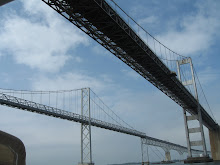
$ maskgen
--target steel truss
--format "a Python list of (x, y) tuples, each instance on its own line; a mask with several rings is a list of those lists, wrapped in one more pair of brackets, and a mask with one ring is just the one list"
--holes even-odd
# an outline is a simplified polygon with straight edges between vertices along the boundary
[(45, 105), (37, 103), (23, 99), (16, 97), (0, 93), (0, 104), (6, 106), (19, 109), (37, 113), (57, 118), (59, 118), (67, 120), (86, 124), (87, 126), (91, 121), (91, 126), (93, 126), (110, 130), (139, 137), (139, 136), (144, 137), (145, 133), (132, 129), (121, 126), (103, 121), (92, 118), (89, 119), (89, 117), (80, 115), (78, 114), (63, 110)]
[[(84, 126), (88, 126), (93, 126), (121, 133), (130, 135), (142, 138), (146, 144), (156, 146), (163, 148), (174, 149), (172, 150), (181, 151), (187, 151), (186, 147), (169, 142), (148, 136), (144, 133), (136, 130), (113, 124), (103, 121), (91, 118), (86, 115), (81, 115), (66, 111), (45, 105), (37, 103), (16, 97), (0, 93), (0, 104), (6, 106), (23, 110), (36, 113), (53, 117), (80, 123), (84, 124), (81, 128), (85, 128)], [(88, 96), (89, 98), (88, 88), (84, 89), (80, 89), (82, 90), (82, 95), (83, 113), (81, 114), (88, 114), (88, 107), (89, 103)], [(87, 127), (86, 127), (87, 131), (82, 132), (86, 134), (90, 129)], [(191, 150), (196, 152), (200, 152), (202, 151), (195, 150)], [(90, 146), (91, 144), (92, 143), (86, 143)], [(88, 138), (90, 142), (91, 138)], [(89, 136), (92, 134), (88, 135)], [(85, 158), (84, 156), (83, 159)]]
[(88, 88), (86, 88), (81, 90), (81, 116), (86, 117), (89, 119), (89, 123), (88, 124), (84, 123), (81, 123), (81, 165), (86, 164), (93, 164), (92, 161), (92, 154), (91, 137), (91, 123), (90, 106), (90, 89)]
[[(187, 111), (192, 114), (197, 114), (197, 103), (196, 99), (192, 95), (172, 73), (156, 55), (145, 43), (132, 29), (119, 15), (105, 0), (41, 0), (44, 2), (63, 16), (68, 20), (79, 28), (105, 48), (133, 69), (143, 77), (150, 82), (173, 100)], [(218, 128), (218, 125), (212, 118), (205, 110), (200, 104), (203, 123), (204, 125), (211, 130)]]
[(0, 6), (4, 5), (14, 0), (1, 0), (0, 2)]
[[(198, 113), (194, 115), (186, 115), (186, 111), (187, 110), (183, 109), (184, 121), (185, 126), (186, 136), (188, 151), (188, 157), (192, 157), (191, 147), (194, 146), (202, 146), (203, 148), (203, 156), (207, 157), (207, 152), (204, 133), (202, 122), (201, 109), (200, 110), (199, 98), (198, 96), (196, 83), (195, 79), (193, 66), (191, 57), (187, 59), (177, 61), (177, 65), (178, 77), (181, 82), (182, 81), (184, 86), (192, 85), (194, 90), (196, 101), (197, 99), (197, 109)], [(182, 76), (180, 71), (181, 65), (185, 65), (188, 64), (190, 65), (191, 75), (191, 79), (184, 81), (183, 82), (181, 76)], [(194, 133), (200, 133), (200, 137), (201, 137), (199, 141), (191, 141), (190, 138), (190, 134)], [(198, 120), (199, 124), (199, 127), (193, 128), (189, 128), (188, 123), (189, 121), (193, 121), (191, 120)]]
[[(142, 138), (141, 141), (142, 145), (149, 145), (162, 148), (165, 152), (168, 151), (173, 150), (177, 151), (181, 156), (185, 151), (187, 154), (187, 150), (188, 151), (186, 147), (183, 147), (179, 145), (171, 145), (173, 144), (168, 142), (164, 143), (163, 141), (156, 141), (150, 138), (146, 137), (147, 138)], [(192, 149), (192, 153), (197, 154), (201, 154), (203, 151)]]

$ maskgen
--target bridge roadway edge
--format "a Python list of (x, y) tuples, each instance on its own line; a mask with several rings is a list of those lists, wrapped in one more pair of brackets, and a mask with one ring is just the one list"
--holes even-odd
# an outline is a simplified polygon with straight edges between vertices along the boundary
[(1, 0), (0, 2), (0, 6), (2, 6), (14, 0)]
[[(203, 117), (208, 119), (209, 120), (211, 121), (210, 122), (211, 123), (204, 123), (205, 126), (209, 128), (210, 139), (210, 143), (211, 143), (212, 152), (215, 150), (215, 154), (217, 154), (216, 158), (217, 156), (216, 160), (219, 160), (220, 158), (220, 154), (219, 150), (216, 150), (216, 148), (217, 145), (218, 147), (220, 145), (220, 141), (219, 137), (220, 135), (219, 135), (220, 133), (218, 124), (217, 126), (216, 123), (213, 125), (213, 121), (212, 121), (210, 120), (212, 118), (208, 115), (208, 114), (203, 108), (202, 106), (202, 109)], [(165, 93), (167, 95), (170, 97), (169, 94)], [(161, 89), (156, 86), (157, 88), (161, 90)], [(176, 79), (172, 77), (171, 79)], [(34, 112), (39, 113), (39, 112), (34, 111)], [(179, 104), (176, 100), (173, 101), (177, 102)], [(50, 116), (54, 116), (52, 115), (47, 115)], [(42, 113), (46, 115), (48, 114)], [(210, 128), (210, 124), (212, 125)], [(130, 133), (125, 133), (128, 134)], [(215, 147), (213, 147), (212, 147), (213, 146), (215, 146)], [(118, 130), (117, 132), (119, 132)], [(213, 149), (213, 148), (215, 148), (215, 149)], [(214, 154), (212, 153), (212, 155)]]
[[(0, 105), (6, 106), (19, 109), (44, 115), (62, 119), (81, 123), (88, 124), (89, 124), (89, 120), (88, 117), (86, 117), (66, 111), (58, 109), (41, 104), (19, 98), (12, 96), (0, 93)], [(148, 136), (145, 133), (134, 130), (120, 126), (91, 118), (91, 125), (97, 127), (117, 132), (146, 139), (150, 145), (161, 147), (163, 148), (170, 147), (171, 150), (181, 151), (183, 152), (187, 152), (187, 148), (183, 146), (173, 143), (162, 140)], [(193, 150), (193, 152), (197, 153), (201, 153), (201, 151), (197, 150)]]
[[(121, 17), (111, 7), (105, 0), (80, 0), (82, 1), (74, 0), (63, 0), (59, 1), (53, 0), (41, 0), (44, 2), (84, 32), (125, 63), (150, 82), (156, 87), (164, 93), (178, 104), (188, 111), (189, 113), (193, 114), (197, 114), (197, 102), (195, 99), (181, 83), (176, 77), (170, 76), (171, 72), (157, 56)], [(202, 113), (203, 123), (208, 129), (212, 130), (217, 129), (218, 125), (210, 116), (200, 104)]]

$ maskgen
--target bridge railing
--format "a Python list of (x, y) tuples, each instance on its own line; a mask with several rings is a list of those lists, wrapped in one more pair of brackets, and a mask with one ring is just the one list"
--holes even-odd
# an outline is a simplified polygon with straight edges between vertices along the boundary
[[(112, 8), (118, 13), (120, 17), (124, 19), (124, 20), (130, 27), (145, 43), (151, 50), (163, 63), (171, 71), (177, 73), (177, 62), (178, 60), (182, 60), (188, 58), (187, 56), (184, 56), (172, 50), (161, 42), (151, 34), (136, 21), (115, 2), (113, 1), (115, 0), (107, 0), (107, 1)], [(190, 70), (188, 69), (184, 66), (181, 70), (181, 74), (183, 75), (182, 79), (185, 81), (186, 81), (190, 78), (189, 76)], [(194, 94), (192, 88), (192, 86), (186, 86), (186, 88), (193, 96)]]
[[(172, 73), (177, 74), (177, 61), (183, 60), (189, 58), (189, 57), (180, 54), (174, 51), (165, 45), (152, 35), (146, 30), (136, 21), (126, 12), (113, 0), (106, 0), (108, 3), (127, 24), (142, 40), (150, 49), (161, 61), (171, 72)], [(195, 80), (197, 85), (199, 96), (199, 101), (203, 108), (202, 109), (206, 110), (208, 115), (213, 116), (211, 117), (215, 120), (212, 120), (216, 122), (216, 121), (211, 109), (204, 92), (197, 74), (194, 67), (193, 68), (195, 75)], [(190, 67), (186, 65), (182, 65), (184, 66), (181, 66), (180, 70), (182, 77), (182, 82), (186, 82), (192, 79), (190, 72), (191, 73)], [(184, 86), (195, 99), (195, 94), (193, 85), (187, 85), (188, 86)]]
[(162, 43), (156, 38), (152, 35), (146, 30), (136, 21), (126, 12), (113, 0), (106, 0), (109, 4), (124, 20), (130, 27), (134, 31), (135, 31), (138, 36), (145, 42), (145, 44), (149, 46), (152, 51), (153, 52), (157, 55), (164, 64), (172, 71), (173, 71), (177, 72), (176, 61), (184, 59), (189, 57), (187, 57), (182, 55), (172, 50), (168, 47)]
[[(85, 123), (89, 123), (90, 118), (86, 116), (83, 116), (79, 114), (50, 106), (46, 105), (48, 104), (37, 103), (33, 101), (30, 101), (27, 99), (17, 97), (2, 93), (0, 93), (0, 104), (6, 105), (9, 106), (30, 111), (60, 118), (65, 117), (66, 120), (68, 116), (72, 120), (76, 122)], [(126, 122), (125, 122), (118, 116), (114, 113), (114, 114), (119, 119), (114, 119), (114, 116), (110, 116), (109, 112), (108, 111), (112, 112), (98, 97), (93, 91), (92, 93), (94, 96), (91, 97), (91, 107), (93, 107), (92, 111), (93, 110), (95, 111), (93, 103), (94, 104), (102, 109), (99, 109), (105, 112), (103, 113), (114, 121), (114, 122), (111, 123), (110, 121), (93, 118), (91, 118), (91, 122), (93, 126), (96, 126), (116, 131), (134, 135), (139, 136), (147, 136), (143, 133), (134, 129), (135, 128), (130, 128), (125, 126)], [(51, 95), (51, 93), (57, 93), (53, 91), (51, 92), (45, 91), (47, 92), (37, 91), (23, 91), (18, 92), (19, 91), (13, 91), (14, 95), (18, 94), (19, 96), (21, 92), (22, 92), (22, 96), (26, 95), (27, 98), (30, 93), (32, 96), (32, 100), (34, 94), (39, 94), (43, 93), (45, 96), (45, 92), (46, 93)], [(95, 103), (94, 97), (98, 98), (101, 103), (101, 105), (98, 105), (98, 103)], [(81, 100), (81, 96), (79, 94), (79, 99), (76, 100)], [(10, 90), (8, 93), (12, 93)], [(78, 109), (81, 109), (80, 105)], [(79, 90), (75, 90), (73, 91), (78, 91)], [(54, 98), (52, 97), (50, 96), (50, 98)], [(45, 101), (43, 98), (41, 99)], [(103, 118), (106, 119), (106, 117)]]
[[(87, 124), (91, 123), (92, 126), (94, 126), (114, 131), (130, 135), (139, 137), (143, 139), (144, 139), (146, 144), (159, 147), (164, 148), (171, 150), (177, 150), (178, 152), (182, 152), (182, 153), (187, 151), (187, 148), (183, 146), (168, 142), (148, 136), (144, 133), (133, 128), (126, 127), (121, 124), (116, 124), (93, 118), (89, 118), (89, 117), (78, 114), (68, 111), (60, 109), (50, 106), (39, 103), (33, 102), (35, 101), (30, 101), (26, 99), (13, 96), (4, 93), (0, 93), (0, 104), (14, 108), (16, 108), (45, 115), (63, 119), (76, 122)], [(34, 95), (33, 93), (37, 94), (37, 95), (42, 92), (36, 91), (22, 91), (23, 97), (28, 94), (32, 94), (32, 100)], [(8, 91), (8, 93), (13, 93), (15, 96), (17, 92), (20, 96), (20, 92), (16, 91)], [(100, 98), (92, 91), (91, 93), (95, 94), (96, 99), (92, 96), (93, 100), (91, 102)], [(200, 152), (201, 151), (195, 150), (192, 151), (196, 153)], [(48, 91), (42, 93), (49, 93)], [(82, 89), (78, 90), (76, 91), (81, 91)], [(104, 103), (102, 101), (102, 107)], [(52, 93), (57, 93), (53, 91)], [(88, 90), (90, 90), (89, 87)], [(73, 91), (72, 89), (71, 92)]]

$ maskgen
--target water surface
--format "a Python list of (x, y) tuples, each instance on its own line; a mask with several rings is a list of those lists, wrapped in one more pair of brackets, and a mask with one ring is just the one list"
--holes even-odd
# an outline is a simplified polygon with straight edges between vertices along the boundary
[[(182, 162), (173, 163), (169, 164), (149, 164), (152, 165), (220, 165), (220, 161), (216, 162), (212, 162), (206, 163), (199, 163), (189, 164), (185, 164)], [(141, 165), (141, 163), (128, 163), (126, 164), (113, 164), (116, 165)]]

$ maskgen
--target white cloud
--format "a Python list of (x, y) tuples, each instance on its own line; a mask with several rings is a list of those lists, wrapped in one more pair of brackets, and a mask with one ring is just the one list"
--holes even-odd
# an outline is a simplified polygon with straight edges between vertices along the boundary
[[(193, 10), (184, 14), (180, 11), (177, 10), (183, 2), (176, 2), (166, 7), (170, 8), (160, 12), (162, 5), (157, 4), (153, 7), (148, 8), (147, 12), (151, 11), (147, 16), (142, 14), (147, 9), (142, 5), (135, 5), (132, 9), (132, 14), (136, 16), (138, 15), (139, 20), (138, 22), (148, 31), (152, 34), (153, 33), (158, 40), (162, 43), (176, 52), (185, 56), (200, 55), (208, 54), (207, 52), (216, 41), (216, 37), (219, 36), (218, 30), (220, 27), (220, 15), (218, 6), (220, 5), (219, 1), (206, 1), (202, 0), (202, 2), (196, 3), (191, 3)], [(165, 57), (168, 50), (165, 51), (163, 47), (160, 47), (158, 43), (154, 41), (141, 30), (139, 33), (141, 37), (159, 56)], [(173, 16), (168, 15), (166, 14), (172, 11), (175, 11)], [(154, 2), (148, 2), (151, 3), (159, 3), (156, 1)], [(139, 28), (135, 27), (134, 27), (135, 30)], [(154, 28), (155, 22), (157, 24)], [(175, 12), (179, 11), (179, 14)]]
[(133, 70), (128, 70), (124, 69), (120, 71), (122, 72), (122, 73), (127, 76), (137, 80), (139, 77), (140, 79), (140, 75), (136, 72)]
[(204, 68), (204, 70), (200, 71), (198, 74), (199, 79), (202, 85), (206, 85), (205, 86), (210, 84), (211, 83), (216, 81), (220, 78), (219, 76), (219, 72), (213, 69), (214, 68), (207, 66), (209, 67)]
[(28, 12), (31, 16), (32, 15), (34, 14), (39, 16), (39, 13), (43, 13), (42, 17), (43, 16), (48, 18), (45, 19), (49, 20), (48, 19), (53, 17), (55, 12), (56, 11), (51, 10), (51, 8), (42, 1), (32, 0), (27, 0), (29, 1), (23, 0), (19, 0), (23, 3), (23, 7), (27, 13)]
[(137, 3), (134, 5), (133, 5), (128, 14), (133, 17), (133, 18), (138, 17), (146, 12), (146, 8), (143, 4)]
[[(177, 22), (177, 23), (181, 22), (180, 25), (180, 29), (173, 29), (173, 27), (169, 27), (171, 29), (164, 33), (157, 35), (156, 38), (170, 48), (179, 53), (188, 56), (194, 55), (201, 54), (209, 48), (210, 48), (214, 41), (216, 36), (216, 32), (217, 30), (220, 26), (219, 18), (220, 18), (218, 15), (206, 15), (203, 13), (199, 12), (194, 15), (190, 15), (186, 16)], [(212, 9), (207, 9), (210, 10)]]
[(98, 78), (94, 78), (90, 76), (86, 75), (82, 73), (75, 73), (71, 72), (73, 73), (66, 73), (62, 75), (59, 75), (52, 77), (41, 76), (36, 79), (37, 80), (33, 80), (33, 84), (32, 86), (33, 90), (47, 90), (45, 91), (52, 90), (60, 90), (75, 89), (79, 89), (87, 87), (91, 87), (94, 91), (101, 91), (105, 89), (105, 88), (110, 85), (104, 81), (99, 80)]
[[(53, 10), (48, 8), (45, 4), (38, 6), (38, 2), (34, 0), (29, 1), (22, 1), (26, 12), (28, 11), (30, 18), (25, 18), (21, 16), (14, 14), (7, 16), (5, 20), (2, 22), (4, 29), (0, 34), (0, 51), (5, 51), (6, 49), (10, 55), (11, 53), (18, 64), (23, 64), (27, 65), (32, 68), (36, 68), (42, 71), (53, 72), (57, 71), (64, 66), (67, 61), (74, 55), (70, 54), (69, 52), (81, 44), (88, 45), (88, 40), (83, 33), (76, 29), (73, 25), (69, 23), (64, 21), (64, 18), (58, 16)], [(83, 61), (78, 57), (72, 58), (77, 62)], [(37, 21), (34, 19), (41, 19), (44, 21)]]
[(148, 26), (148, 24), (152, 26), (152, 24), (154, 24), (158, 22), (158, 18), (155, 16), (151, 16), (141, 19), (140, 18), (138, 22), (142, 27), (142, 25), (147, 24)]
[(74, 60), (79, 63), (83, 62), (83, 59), (81, 57), (77, 56), (76, 57), (75, 55)]
[(102, 74), (101, 77), (103, 80), (104, 81), (108, 83), (114, 83), (113, 79), (108, 75), (104, 74)]
[(94, 45), (92, 49), (95, 53), (96, 54), (100, 55), (105, 56), (110, 54), (110, 52), (103, 47), (99, 46), (101, 45), (96, 45), (95, 47)]

